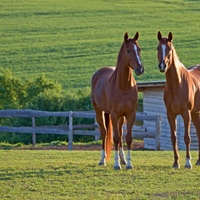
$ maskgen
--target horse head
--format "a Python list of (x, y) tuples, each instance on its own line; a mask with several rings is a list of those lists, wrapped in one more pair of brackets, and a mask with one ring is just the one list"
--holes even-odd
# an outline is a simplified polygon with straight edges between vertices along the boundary
[(168, 37), (162, 37), (162, 35), (160, 31), (159, 31), (157, 35), (157, 37), (159, 41), (158, 48), (157, 46), (158, 54), (158, 63), (159, 61), (158, 67), (160, 70), (160, 72), (166, 72), (169, 67), (172, 63), (172, 53), (173, 47), (172, 42), (173, 36), (171, 32), (169, 32)]
[(124, 57), (125, 61), (124, 61), (126, 66), (130, 67), (134, 70), (136, 75), (138, 76), (144, 73), (144, 68), (140, 58), (140, 50), (141, 50), (137, 41), (138, 41), (139, 37), (139, 33), (137, 31), (133, 39), (132, 38), (128, 38), (128, 33), (126, 32), (124, 36), (124, 55), (121, 55)]

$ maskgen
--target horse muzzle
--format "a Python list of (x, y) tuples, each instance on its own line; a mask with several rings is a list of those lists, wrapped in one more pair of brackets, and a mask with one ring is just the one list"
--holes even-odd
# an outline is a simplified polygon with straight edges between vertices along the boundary
[(139, 66), (138, 66), (135, 71), (135, 74), (138, 76), (142, 75), (144, 73), (144, 69), (143, 65)]
[(166, 63), (162, 62), (160, 63), (159, 63), (158, 67), (161, 73), (165, 73), (167, 67)]

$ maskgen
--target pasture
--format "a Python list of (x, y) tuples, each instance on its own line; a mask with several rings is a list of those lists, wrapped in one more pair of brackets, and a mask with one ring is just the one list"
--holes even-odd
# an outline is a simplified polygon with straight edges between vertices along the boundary
[[(180, 152), (181, 160), (180, 158), (181, 169), (176, 169), (172, 168), (173, 154), (171, 151), (132, 151), (132, 158), (133, 170), (126, 170), (124, 166), (120, 171), (113, 169), (113, 160), (114, 152), (112, 152), (112, 157), (106, 167), (98, 166), (100, 155), (100, 151), (85, 151), (31, 150), (1, 150), (0, 153), (1, 160), (0, 165), (0, 195), (2, 200), (11, 199), (71, 199), (143, 199), (199, 199), (200, 193), (200, 187), (199, 183), (200, 175), (200, 167), (196, 166), (191, 170), (184, 168), (185, 160), (185, 152)], [(193, 158), (192, 163), (194, 166), (197, 156), (197, 151), (191, 152)]]
[(156, 35), (159, 30), (166, 36), (170, 30), (174, 35), (174, 45), (181, 61), (187, 67), (200, 62), (200, 47), (199, 34), (200, 30), (199, 21), (199, 12), (200, 2), (197, 0), (186, 0), (162, 1), (154, 0), (150, 1), (144, 0), (138, 1), (134, 0), (118, 1), (108, 0), (110, 1), (100, 0), (95, 1), (87, 0), (56, 0), (41, 1), (39, 0), (13, 0), (9, 1), (3, 0), (0, 3), (0, 67), (12, 69), (13, 75), (26, 80), (44, 73), (46, 77), (54, 80), (62, 85), (64, 89), (68, 90), (76, 88), (83, 88), (90, 87), (91, 76), (95, 71), (103, 66), (115, 66), (119, 49), (126, 31), (133, 37), (137, 30), (140, 34), (139, 43), (142, 49), (141, 54), (142, 59), (145, 69), (145, 73), (140, 77), (134, 77), (139, 81), (157, 80), (164, 79), (164, 75), (160, 73), (157, 67), (157, 39)]
[[(12, 69), (13, 75), (25, 80), (38, 76), (42, 73), (47, 77), (61, 84), (65, 90), (82, 89), (90, 87), (90, 80), (94, 71), (104, 66), (115, 66), (119, 49), (126, 31), (133, 36), (137, 30), (140, 34), (139, 43), (142, 49), (141, 56), (146, 72), (140, 77), (135, 77), (137, 81), (163, 80), (165, 76), (158, 71), (157, 52), (156, 48), (158, 43), (156, 34), (159, 30), (165, 35), (172, 30), (174, 37), (173, 43), (182, 63), (187, 67), (200, 62), (200, 44), (199, 35), (200, 29), (199, 22), (200, 0), (184, 0), (164, 1), (154, 0), (150, 1), (144, 0), (128, 0), (124, 1), (104, 0), (93, 1), (89, 0), (49, 0), (45, 1), (35, 0), (9, 0), (11, 1), (1, 0), (0, 5), (0, 68)], [(190, 152), (193, 158), (192, 163), (194, 167), (191, 171), (184, 168), (185, 160), (185, 152), (180, 152), (180, 169), (171, 168), (173, 161), (173, 153), (169, 151), (135, 151), (131, 154), (133, 169), (128, 171), (123, 168), (119, 171), (113, 170), (113, 151), (111, 160), (106, 167), (98, 166), (101, 151), (66, 151), (0, 150), (0, 193), (1, 199), (108, 199), (199, 199), (200, 193), (200, 167), (194, 166), (197, 156), (197, 151)]]

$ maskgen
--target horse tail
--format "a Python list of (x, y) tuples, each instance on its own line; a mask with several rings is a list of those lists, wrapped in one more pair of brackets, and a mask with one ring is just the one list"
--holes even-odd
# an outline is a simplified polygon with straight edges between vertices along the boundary
[(108, 162), (110, 159), (111, 153), (113, 142), (113, 131), (111, 118), (110, 114), (106, 113), (104, 113), (105, 119), (106, 131), (107, 129), (106, 142), (105, 147), (107, 156), (106, 159)]

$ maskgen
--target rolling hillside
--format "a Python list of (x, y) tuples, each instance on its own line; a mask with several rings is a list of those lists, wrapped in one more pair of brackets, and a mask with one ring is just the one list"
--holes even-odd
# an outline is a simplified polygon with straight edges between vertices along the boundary
[(155, 0), (149, 1), (145, 0), (137, 1), (125, 1), (99, 0), (95, 1), (89, 0), (81, 1), (83, 0), (49, 0), (45, 1), (35, 0), (17, 0), (8, 1), (2, 0), (0, 4), (0, 68), (8, 68), (12, 70), (14, 76), (24, 79), (29, 79), (43, 74), (61, 84), (64, 89), (82, 88), (90, 86), (90, 79), (95, 70), (104, 66), (115, 65), (118, 53), (126, 30), (132, 38), (137, 30), (140, 34), (139, 43), (142, 49), (141, 55), (145, 70), (144, 76), (136, 77), (137, 81), (159, 80), (164, 79), (164, 75), (159, 72), (157, 68), (157, 54), (156, 50), (157, 44), (157, 33), (160, 29), (163, 35), (167, 35), (169, 31), (172, 31), (175, 38), (173, 42), (182, 63), (187, 66), (200, 63), (200, 42), (199, 38), (200, 28), (199, 20), (200, 14), (200, 2), (189, 0), (161, 1)]

